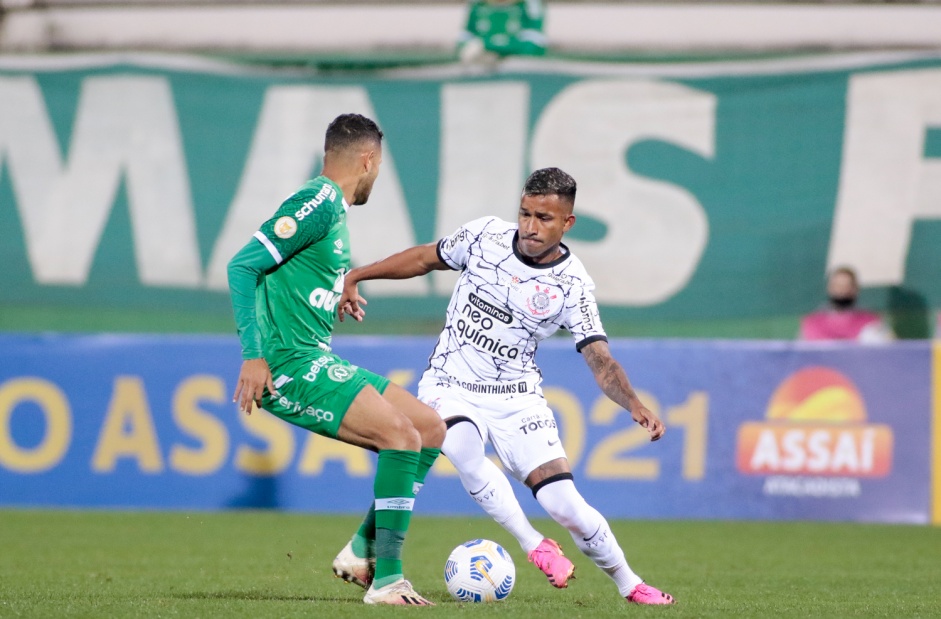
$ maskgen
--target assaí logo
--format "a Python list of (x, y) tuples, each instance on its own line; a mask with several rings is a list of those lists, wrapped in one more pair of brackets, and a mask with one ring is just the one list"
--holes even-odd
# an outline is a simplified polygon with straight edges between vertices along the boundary
[(737, 446), (737, 469), (744, 474), (767, 476), (763, 490), (765, 495), (836, 497), (861, 495), (860, 479), (886, 476), (892, 470), (893, 434), (889, 426), (882, 424), (869, 424), (864, 401), (854, 383), (841, 373), (827, 367), (809, 367), (800, 370), (786, 379), (771, 396), (765, 422), (747, 422), (739, 428)]

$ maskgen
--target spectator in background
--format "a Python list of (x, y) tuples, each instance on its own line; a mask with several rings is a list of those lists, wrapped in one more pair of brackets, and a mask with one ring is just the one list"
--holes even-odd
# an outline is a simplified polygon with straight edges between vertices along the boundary
[(466, 27), (459, 40), (458, 51), (462, 62), (489, 64), (509, 55), (544, 55), (546, 48), (546, 39), (543, 33), (544, 9), (543, 0), (471, 0), (468, 5), (468, 15)]
[(859, 289), (856, 273), (852, 268), (844, 266), (836, 268), (830, 272), (827, 281), (828, 306), (805, 316), (801, 322), (799, 338), (803, 340), (852, 340), (864, 343), (886, 342), (895, 338), (893, 332), (884, 322), (879, 314), (856, 307)]

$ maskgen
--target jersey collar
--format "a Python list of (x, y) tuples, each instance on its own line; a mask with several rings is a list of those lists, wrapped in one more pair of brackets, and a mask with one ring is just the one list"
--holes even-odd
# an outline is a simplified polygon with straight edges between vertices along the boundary
[(568, 260), (571, 255), (569, 248), (563, 243), (559, 243), (563, 253), (555, 260), (545, 263), (538, 264), (533, 262), (528, 258), (521, 254), (518, 249), (518, 230), (516, 230), (513, 236), (512, 245), (513, 253), (518, 260), (529, 267), (537, 269), (550, 269)]

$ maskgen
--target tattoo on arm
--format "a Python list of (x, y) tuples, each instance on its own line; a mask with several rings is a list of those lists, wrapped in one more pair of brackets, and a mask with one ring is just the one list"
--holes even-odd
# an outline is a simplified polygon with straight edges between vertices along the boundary
[(591, 344), (582, 349), (584, 356), (599, 386), (608, 397), (626, 409), (631, 410), (632, 402), (636, 401), (636, 395), (625, 372), (618, 362), (612, 357), (605, 346), (598, 346)]

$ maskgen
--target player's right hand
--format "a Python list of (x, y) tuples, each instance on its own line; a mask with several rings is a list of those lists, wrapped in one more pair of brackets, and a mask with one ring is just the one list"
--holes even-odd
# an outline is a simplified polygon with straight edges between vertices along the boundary
[(260, 408), (265, 387), (273, 395), (278, 395), (273, 383), (273, 378), (265, 358), (257, 358), (243, 361), (232, 402), (237, 402), (239, 410), (251, 415), (253, 403)]
[(646, 429), (650, 436), (650, 441), (657, 441), (662, 437), (666, 429), (660, 417), (642, 405), (634, 408), (631, 413), (633, 420)]
[(361, 323), (365, 315), (365, 310), (361, 307), (368, 304), (366, 300), (358, 294), (358, 285), (356, 281), (350, 278), (348, 273), (347, 278), (344, 283), (343, 291), (340, 299), (338, 303), (338, 318), (340, 322), (344, 322), (344, 316), (349, 315)]

